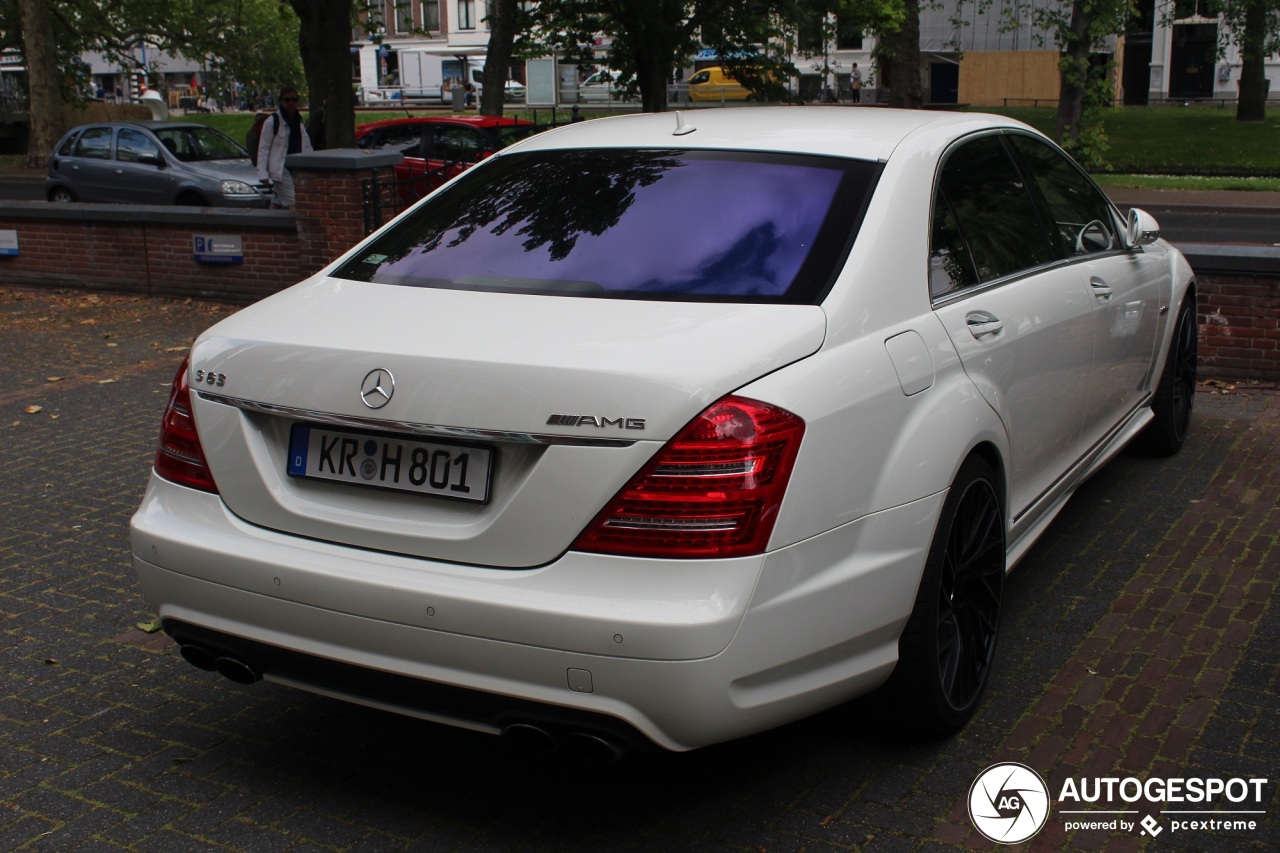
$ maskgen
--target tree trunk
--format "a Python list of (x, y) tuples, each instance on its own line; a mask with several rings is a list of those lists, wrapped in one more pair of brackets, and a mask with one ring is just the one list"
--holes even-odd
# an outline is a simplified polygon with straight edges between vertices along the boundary
[(1245, 9), (1244, 30), (1241, 40), (1241, 51), (1242, 65), (1238, 97), (1236, 120), (1243, 122), (1263, 122), (1265, 118), (1268, 83), (1265, 73), (1265, 46), (1267, 22), (1267, 0), (1249, 0)]
[(19, 0), (18, 4), (23, 44), (23, 56), (26, 63), (29, 87), (28, 104), (30, 127), (26, 168), (42, 169), (47, 166), (49, 156), (63, 131), (63, 115), (65, 106), (49, 8), (47, 0)]
[(891, 107), (914, 109), (921, 109), (924, 101), (920, 73), (921, 66), (919, 18), (920, 7), (919, 0), (904, 0), (904, 18), (900, 28), (895, 32), (882, 37), (886, 44), (891, 59), (889, 80), (890, 94), (889, 103)]
[(644, 112), (663, 112), (668, 110), (668, 88), (676, 55), (683, 38), (680, 22), (684, 20), (685, 10), (683, 0), (623, 0), (614, 4), (613, 13), (620, 30), (625, 33), (635, 58), (635, 75), (641, 101), (641, 107)]
[(1089, 60), (1091, 48), (1089, 35), (1093, 22), (1093, 13), (1084, 8), (1084, 0), (1074, 0), (1069, 36), (1059, 62), (1061, 79), (1058, 111), (1056, 125), (1056, 140), (1062, 145), (1067, 139), (1078, 142), (1080, 138), (1081, 124), (1088, 84)]
[(312, 140), (325, 148), (354, 148), (355, 121), (354, 116), (355, 96), (352, 88), (350, 51), (352, 18), (352, 0), (288, 0), (300, 20), (299, 46), (306, 77), (308, 108), (313, 116), (317, 110), (324, 110), (324, 140)]
[(636, 76), (641, 98), (641, 107), (643, 112), (665, 112), (668, 108), (668, 84), (671, 71), (653, 57), (638, 56)]
[(481, 74), (483, 89), (480, 100), (480, 114), (487, 116), (503, 116), (505, 85), (509, 77), (509, 70), (516, 31), (517, 0), (493, 0), (488, 17), (490, 32), (485, 66)]

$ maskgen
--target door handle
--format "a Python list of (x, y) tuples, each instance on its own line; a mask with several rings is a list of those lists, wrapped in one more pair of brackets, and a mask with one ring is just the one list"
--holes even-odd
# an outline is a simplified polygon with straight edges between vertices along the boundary
[(997, 334), (1003, 330), (1003, 323), (999, 318), (985, 311), (973, 311), (966, 315), (967, 328), (974, 337), (979, 339), (985, 336)]
[(1105, 302), (1110, 300), (1113, 294), (1112, 289), (1108, 286), (1104, 280), (1096, 276), (1090, 277), (1090, 286), (1095, 297), (1100, 300)]

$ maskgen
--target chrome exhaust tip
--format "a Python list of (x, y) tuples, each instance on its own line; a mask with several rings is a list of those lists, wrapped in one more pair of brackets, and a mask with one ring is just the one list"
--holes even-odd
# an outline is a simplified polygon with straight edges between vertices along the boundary
[(225, 677), (235, 682), (246, 685), (255, 683), (262, 678), (262, 674), (245, 662), (234, 658), (222, 656), (214, 659), (214, 668)]
[(582, 760), (592, 763), (601, 764), (613, 763), (619, 760), (626, 754), (627, 750), (625, 746), (611, 739), (591, 733), (579, 732), (565, 737), (563, 745), (567, 752)]
[(191, 644), (182, 644), (179, 648), (179, 654), (190, 664), (202, 670), (211, 671), (216, 670), (215, 655), (203, 647)]
[(519, 749), (539, 755), (547, 755), (556, 751), (558, 745), (554, 737), (546, 730), (534, 725), (522, 723), (510, 724), (501, 730), (503, 740)]

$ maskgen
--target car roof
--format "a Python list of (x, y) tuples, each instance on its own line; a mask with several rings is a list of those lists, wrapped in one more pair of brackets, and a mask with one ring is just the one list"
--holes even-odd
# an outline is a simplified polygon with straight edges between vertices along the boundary
[(591, 147), (709, 149), (789, 152), (885, 161), (903, 139), (926, 129), (949, 139), (986, 128), (1030, 128), (1015, 120), (988, 114), (872, 108), (792, 107), (783, 106), (685, 110), (618, 116), (575, 123), (541, 133), (504, 151)]
[(448, 116), (415, 116), (397, 119), (391, 119), (361, 124), (355, 129), (359, 135), (379, 128), (435, 124), (447, 124), (486, 128), (502, 126), (527, 126), (534, 123), (527, 120), (509, 117), (472, 115)]
[(75, 126), (70, 132), (74, 132), (91, 127), (138, 127), (154, 131), (160, 129), (210, 128), (209, 126), (196, 122), (179, 122), (148, 120), (113, 120), (115, 121), (90, 122)]

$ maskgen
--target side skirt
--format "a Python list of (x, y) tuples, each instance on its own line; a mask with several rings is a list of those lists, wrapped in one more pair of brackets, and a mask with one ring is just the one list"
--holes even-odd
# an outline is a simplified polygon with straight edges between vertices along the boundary
[(1150, 407), (1152, 397), (1148, 395), (1125, 419), (1085, 454), (1047, 490), (1012, 522), (1009, 534), (1009, 544), (1006, 554), (1006, 573), (1012, 570), (1030, 549), (1068, 501), (1075, 490), (1103, 467), (1140, 433), (1155, 416)]

